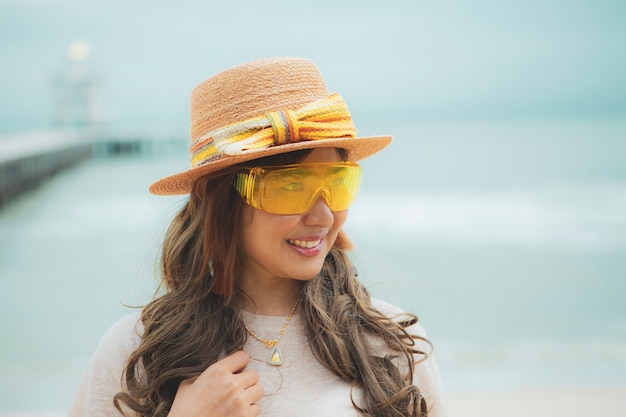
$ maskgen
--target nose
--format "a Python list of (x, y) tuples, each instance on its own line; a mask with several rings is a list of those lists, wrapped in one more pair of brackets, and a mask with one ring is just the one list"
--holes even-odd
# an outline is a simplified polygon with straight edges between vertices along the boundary
[(329, 206), (331, 201), (330, 199), (331, 199), (330, 191), (326, 188), (322, 188), (317, 194), (316, 197), (319, 201), (320, 198), (323, 198), (327, 206)]
[(304, 219), (305, 224), (318, 227), (331, 227), (334, 221), (334, 215), (327, 202), (330, 197), (327, 190), (323, 190), (318, 194), (317, 198), (313, 204), (305, 214)]

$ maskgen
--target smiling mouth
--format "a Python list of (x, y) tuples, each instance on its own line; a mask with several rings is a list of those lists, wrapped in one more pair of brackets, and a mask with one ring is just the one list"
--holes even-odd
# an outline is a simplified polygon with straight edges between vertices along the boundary
[(315, 240), (306, 240), (288, 239), (287, 241), (289, 244), (297, 247), (309, 249), (317, 247), (321, 242), (322, 241), (321, 239)]

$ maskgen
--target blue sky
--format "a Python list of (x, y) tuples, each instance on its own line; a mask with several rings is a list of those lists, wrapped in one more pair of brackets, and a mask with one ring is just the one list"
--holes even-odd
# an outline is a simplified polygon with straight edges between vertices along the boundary
[(351, 1), (300, 2), (283, 0), (226, 2), (204, 1), (91, 0), (0, 0), (0, 131), (34, 129), (48, 126), (52, 118), (52, 78), (64, 68), (67, 45), (78, 39), (88, 42), (91, 50), (90, 67), (98, 83), (98, 98), (102, 114), (112, 126), (156, 126), (186, 127), (190, 89), (201, 80), (232, 65), (260, 57), (290, 55), (312, 58), (320, 67), (331, 90), (341, 93), (358, 119), (433, 121), (558, 118), (563, 119), (626, 116), (626, 2), (611, 0), (525, 0)]

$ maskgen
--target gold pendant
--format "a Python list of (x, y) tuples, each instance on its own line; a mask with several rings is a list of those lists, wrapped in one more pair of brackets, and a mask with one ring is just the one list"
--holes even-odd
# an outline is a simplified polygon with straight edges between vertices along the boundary
[(267, 363), (274, 366), (280, 366), (283, 362), (283, 358), (282, 353), (279, 347), (278, 346), (274, 346), (269, 356)]

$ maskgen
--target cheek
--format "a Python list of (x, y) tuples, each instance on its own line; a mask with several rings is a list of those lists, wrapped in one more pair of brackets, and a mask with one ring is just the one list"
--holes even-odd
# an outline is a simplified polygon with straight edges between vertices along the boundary
[(334, 212), (335, 224), (337, 224), (339, 228), (343, 226), (346, 221), (348, 217), (348, 210), (342, 210), (344, 211)]
[(244, 242), (256, 241), (254, 242), (265, 241), (268, 243), (275, 240), (281, 240), (287, 236), (291, 230), (293, 230), (298, 222), (298, 216), (284, 216), (268, 213), (246, 205), (242, 219), (242, 233), (244, 237)]
[(342, 228), (346, 221), (348, 216), (348, 210), (344, 210), (344, 211), (335, 212), (333, 213), (334, 219), (332, 228), (335, 235), (336, 235), (341, 228)]

